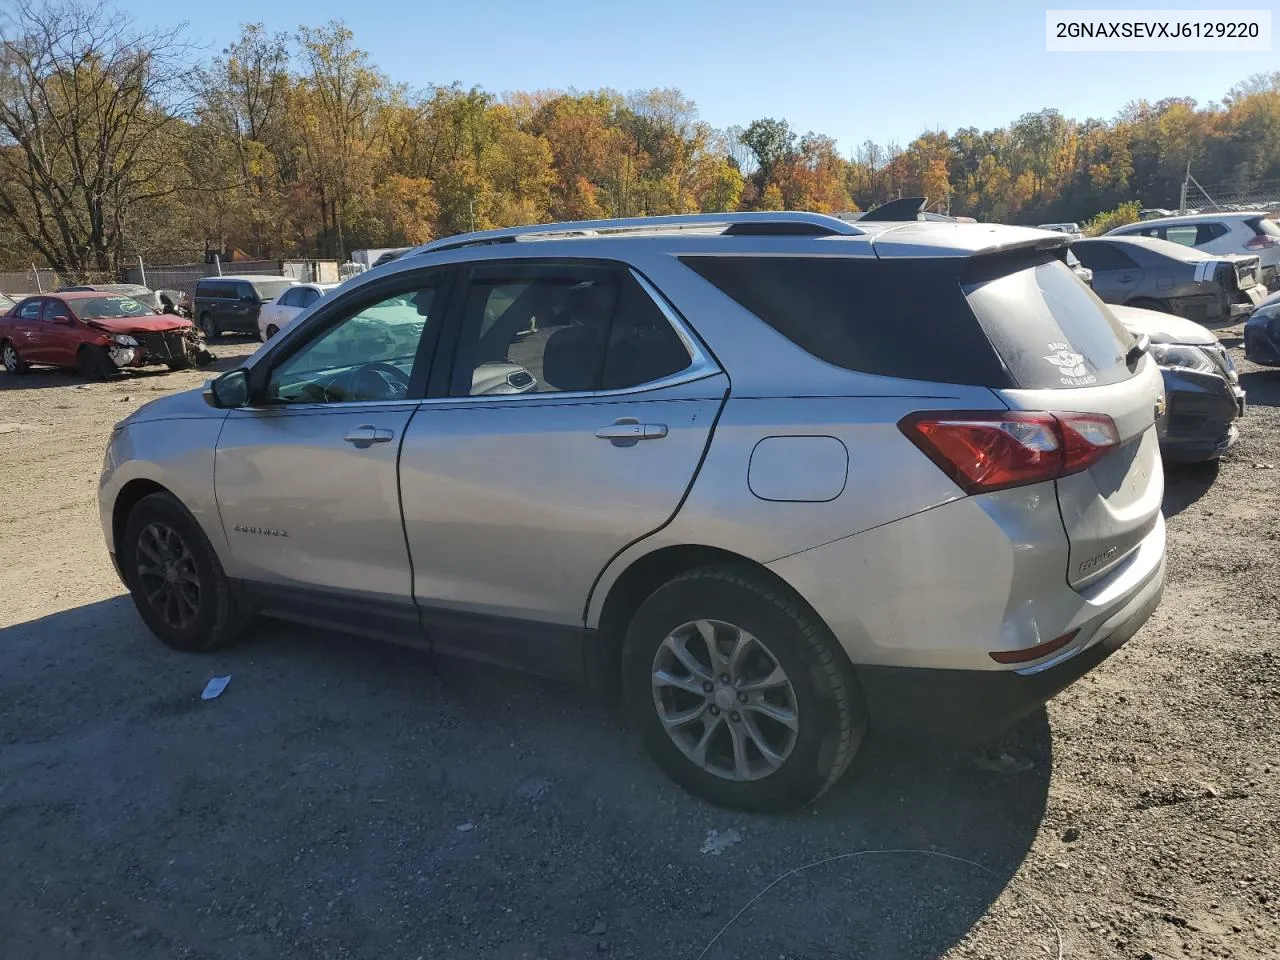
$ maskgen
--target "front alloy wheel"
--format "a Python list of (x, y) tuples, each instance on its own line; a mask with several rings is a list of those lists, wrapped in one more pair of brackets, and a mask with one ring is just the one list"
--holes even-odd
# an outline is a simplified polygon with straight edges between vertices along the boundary
[(24, 372), (26, 366), (21, 360), (12, 344), (6, 341), (0, 351), (0, 360), (8, 373), (13, 374)]
[(716, 777), (748, 782), (769, 776), (781, 767), (796, 746), (800, 717), (794, 689), (782, 665), (762, 641), (737, 625), (722, 621), (702, 619), (680, 625), (661, 642), (652, 665), (653, 702), (667, 735), (688, 759)]
[(175, 630), (188, 630), (196, 622), (200, 607), (201, 584), (194, 557), (176, 530), (157, 520), (143, 528), (136, 545), (137, 553), (136, 571), (145, 600), (166, 625)]

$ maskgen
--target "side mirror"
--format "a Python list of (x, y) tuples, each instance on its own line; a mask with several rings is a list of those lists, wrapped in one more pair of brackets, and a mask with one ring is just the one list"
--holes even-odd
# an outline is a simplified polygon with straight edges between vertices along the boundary
[(246, 406), (249, 401), (249, 389), (247, 371), (243, 369), (237, 369), (225, 373), (206, 382), (202, 391), (203, 398), (209, 406), (219, 409), (230, 409)]

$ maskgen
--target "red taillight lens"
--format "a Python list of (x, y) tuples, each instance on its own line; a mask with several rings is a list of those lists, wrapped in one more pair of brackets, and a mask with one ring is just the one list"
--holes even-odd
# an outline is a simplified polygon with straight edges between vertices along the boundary
[(1280, 238), (1273, 237), (1268, 235), (1259, 234), (1244, 243), (1246, 249), (1265, 249), (1280, 246)]
[(1113, 421), (1108, 417), (1094, 414), (1006, 411), (924, 411), (908, 415), (898, 423), (903, 433), (967, 493), (980, 493), (1044, 481), (1088, 469), (1120, 441)]

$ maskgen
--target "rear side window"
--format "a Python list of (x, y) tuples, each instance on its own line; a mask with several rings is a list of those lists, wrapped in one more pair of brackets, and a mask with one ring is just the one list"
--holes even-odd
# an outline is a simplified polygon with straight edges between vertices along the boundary
[(215, 281), (214, 282), (202, 283), (197, 285), (196, 296), (201, 298), (218, 299), (225, 299), (230, 296), (229, 289), (229, 284)]
[(996, 350), (1020, 387), (1034, 389), (1100, 386), (1121, 382), (1132, 376), (1124, 358), (1134, 340), (1095, 295), (1075, 279), (1066, 265), (1055, 261), (1032, 266), (989, 280), (964, 286), (965, 297)]
[(1166, 228), (1163, 233), (1163, 239), (1186, 246), (1195, 246), (1198, 241), (1200, 229), (1197, 225), (1187, 224), (1188, 225), (1171, 226)]
[(1098, 271), (1132, 269), (1137, 268), (1137, 263), (1126, 253), (1114, 245), (1101, 242), (1094, 243), (1080, 243), (1073, 246), (1073, 251), (1085, 266)]
[(22, 303), (16, 312), (16, 316), (23, 319), (28, 319), (35, 320), (39, 318), (41, 312), (42, 300), (38, 299), (30, 299)]
[(960, 262), (949, 258), (887, 259), (828, 257), (732, 257), (686, 256), (680, 261), (793, 343), (827, 363), (869, 374), (925, 381), (1007, 386), (1009, 380), (967, 305), (960, 288)]

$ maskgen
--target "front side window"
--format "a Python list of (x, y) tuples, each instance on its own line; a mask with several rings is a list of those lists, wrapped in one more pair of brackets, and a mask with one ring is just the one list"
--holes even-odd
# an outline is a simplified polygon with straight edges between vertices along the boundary
[(293, 299), (292, 304), (302, 308), (308, 307), (320, 297), (319, 293), (313, 289), (309, 288), (303, 288), (295, 291), (292, 295)]
[(405, 399), (419, 365), (431, 362), (419, 348), (425, 334), (434, 336), (441, 304), (437, 298), (439, 277), (421, 280), (417, 285), (344, 312), (335, 323), (322, 325), (322, 330), (272, 370), (267, 390), (267, 402), (281, 404), (391, 401)]
[(39, 298), (34, 298), (23, 302), (19, 307), (16, 314), (18, 318), (32, 320), (38, 320), (40, 315), (42, 302)]
[(627, 271), (609, 266), (510, 264), (476, 268), (466, 288), (460, 356), (453, 394), (479, 396), (629, 389), (672, 376), (690, 367), (691, 354), (651, 297)]

